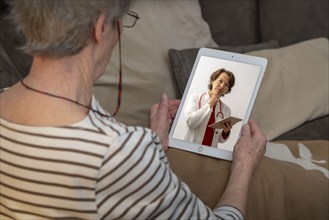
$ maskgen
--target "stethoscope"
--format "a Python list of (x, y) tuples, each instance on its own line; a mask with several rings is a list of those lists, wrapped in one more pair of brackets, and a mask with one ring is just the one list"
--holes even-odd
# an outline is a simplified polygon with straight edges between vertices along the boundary
[[(216, 118), (220, 115), (222, 119), (224, 119), (224, 115), (222, 111), (222, 104), (221, 100), (219, 100), (220, 110), (216, 115)], [(201, 103), (202, 97), (207, 93), (204, 93), (200, 96), (198, 104), (200, 110), (201, 106)]]

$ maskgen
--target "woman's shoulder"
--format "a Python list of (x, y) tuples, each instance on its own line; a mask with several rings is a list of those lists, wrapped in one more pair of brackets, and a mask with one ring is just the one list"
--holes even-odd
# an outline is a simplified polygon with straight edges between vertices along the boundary
[[(124, 124), (118, 121), (109, 113), (104, 109), (101, 106), (98, 102), (95, 97), (93, 97), (92, 104), (92, 108), (96, 110), (96, 112), (90, 111), (89, 117), (91, 121), (93, 119), (92, 124), (95, 126), (99, 126), (99, 129), (104, 131), (104, 133), (110, 133), (111, 135), (116, 134), (113, 136), (124, 135), (128, 133), (145, 133), (152, 134), (153, 136), (153, 132), (148, 128), (139, 126), (133, 126)], [(99, 111), (103, 115), (97, 115)]]
[(75, 130), (75, 132), (78, 132), (81, 139), (87, 138), (93, 142), (101, 143), (108, 148), (106, 148), (108, 153), (104, 152), (105, 155), (109, 154), (117, 154), (124, 158), (134, 152), (138, 154), (145, 151), (150, 151), (154, 150), (159, 151), (161, 150), (161, 145), (158, 136), (150, 129), (145, 127), (135, 126), (129, 126), (124, 124), (117, 121), (113, 118), (103, 117), (96, 114), (98, 113), (92, 113), (92, 116), (88, 115), (90, 116), (83, 122), (75, 125), (70, 126), (71, 130)]
[(116, 131), (117, 135), (115, 136), (128, 135), (133, 135), (135, 134), (152, 136), (156, 136), (155, 132), (154, 132), (149, 128), (140, 126), (136, 126), (126, 125), (119, 122), (115, 122), (111, 129), (116, 129), (117, 133)]
[(156, 133), (149, 128), (138, 126), (133, 126), (124, 124), (118, 121), (113, 117), (105, 110), (101, 106), (98, 102), (94, 96), (92, 102), (92, 107), (103, 114), (107, 115), (107, 117), (101, 116), (97, 114), (97, 112), (90, 111), (88, 123), (87, 124), (95, 129), (101, 134), (102, 138), (105, 138), (110, 145), (129, 149), (130, 148), (136, 148), (137, 146), (141, 149), (145, 148), (150, 148), (151, 145), (160, 150), (162, 149), (159, 139)]
[(151, 154), (158, 154), (160, 159), (167, 164), (167, 160), (161, 145), (160, 140), (157, 134), (150, 129), (145, 127), (135, 126), (128, 126), (122, 125), (122, 129), (118, 129), (117, 133), (113, 133), (113, 130), (106, 134), (109, 146), (109, 152), (117, 152), (116, 155), (120, 155), (119, 158), (124, 158), (128, 155), (134, 155), (136, 156), (141, 155), (145, 156), (141, 156), (146, 160), (152, 158)]
[(154, 132), (150, 129), (145, 127), (137, 126), (131, 126), (125, 125), (120, 123), (119, 127), (117, 126), (115, 126), (111, 127), (111, 130), (116, 129), (115, 132), (117, 134), (113, 135), (113, 132), (111, 132), (113, 137), (115, 138), (122, 137), (136, 138), (138, 136), (142, 138), (153, 139), (154, 141), (157, 137), (156, 133)]
[(132, 126), (124, 124), (118, 121), (113, 117), (109, 116), (100, 115), (99, 116), (97, 112), (91, 112), (88, 117), (85, 120), (78, 124), (72, 125), (74, 126), (82, 128), (90, 129), (96, 131), (99, 135), (103, 136), (111, 141), (118, 138), (128, 136), (133, 136), (143, 134), (150, 136), (154, 136), (154, 134), (149, 128), (137, 126)]

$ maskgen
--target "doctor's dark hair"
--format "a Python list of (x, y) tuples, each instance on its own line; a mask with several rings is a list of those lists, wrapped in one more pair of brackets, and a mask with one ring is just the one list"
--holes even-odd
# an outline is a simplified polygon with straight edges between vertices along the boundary
[(25, 45), (21, 48), (26, 53), (33, 56), (37, 55), (45, 57), (58, 58), (74, 55), (78, 53), (90, 43), (94, 40), (92, 36), (93, 32), (93, 27), (101, 13), (106, 12), (106, 23), (112, 25), (116, 24), (117, 20), (121, 18), (128, 7), (131, 0), (11, 0), (7, 2), (11, 7), (11, 13), (10, 17), (14, 22), (17, 28), (25, 37)]
[(226, 73), (229, 77), (229, 83), (228, 81), (229, 86), (227, 94), (228, 93), (230, 93), (233, 86), (234, 86), (235, 82), (235, 78), (234, 74), (230, 71), (227, 70), (223, 68), (217, 70), (211, 74), (210, 79), (208, 85), (208, 89), (211, 90), (212, 90), (212, 82), (216, 80), (222, 73)]

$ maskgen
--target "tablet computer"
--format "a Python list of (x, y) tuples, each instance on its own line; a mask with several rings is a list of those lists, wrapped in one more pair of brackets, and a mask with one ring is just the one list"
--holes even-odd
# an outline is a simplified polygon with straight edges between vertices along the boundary
[(219, 128), (219, 129), (223, 127), (225, 123), (230, 123), (231, 125), (232, 126), (241, 121), (243, 120), (240, 118), (235, 117), (231, 116), (229, 116), (225, 118), (216, 122), (209, 124), (208, 127), (215, 128)]
[(198, 53), (178, 109), (176, 116), (169, 133), (169, 148), (175, 148), (213, 157), (231, 161), (234, 146), (239, 139), (242, 126), (248, 122), (267, 64), (267, 59), (265, 58), (206, 48), (201, 48)]

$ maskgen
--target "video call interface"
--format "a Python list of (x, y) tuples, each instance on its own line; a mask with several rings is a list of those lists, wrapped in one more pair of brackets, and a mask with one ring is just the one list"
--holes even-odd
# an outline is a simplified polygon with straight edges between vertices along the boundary
[[(217, 121), (230, 116), (243, 119), (240, 121), (233, 125), (229, 133), (229, 137), (224, 141), (210, 147), (232, 151), (235, 144), (239, 136), (243, 124), (243, 120), (248, 112), (248, 108), (252, 99), (256, 84), (260, 74), (261, 66), (248, 64), (246, 63), (204, 56), (201, 55), (193, 76), (191, 76), (187, 85), (186, 90), (182, 99), (181, 105), (177, 114), (178, 119), (176, 124), (174, 124), (172, 138), (186, 142), (193, 142), (191, 138), (196, 138), (196, 144), (201, 144), (200, 140), (204, 138), (205, 130), (205, 123), (203, 120), (203, 126), (197, 127), (200, 123), (202, 117), (201, 110), (201, 104), (204, 105), (207, 99), (206, 97), (210, 90), (209, 91), (208, 85), (211, 81), (210, 76), (216, 71), (222, 69), (227, 70), (234, 74), (235, 82), (229, 93), (227, 93), (220, 97), (220, 108), (220, 112), (217, 108), (215, 119)], [(199, 121), (195, 120), (196, 124), (187, 125), (187, 114), (191, 120), (193, 114), (199, 117)], [(225, 78), (221, 77), (217, 82), (223, 87), (225, 87)], [(223, 116), (221, 112), (225, 113)]]

